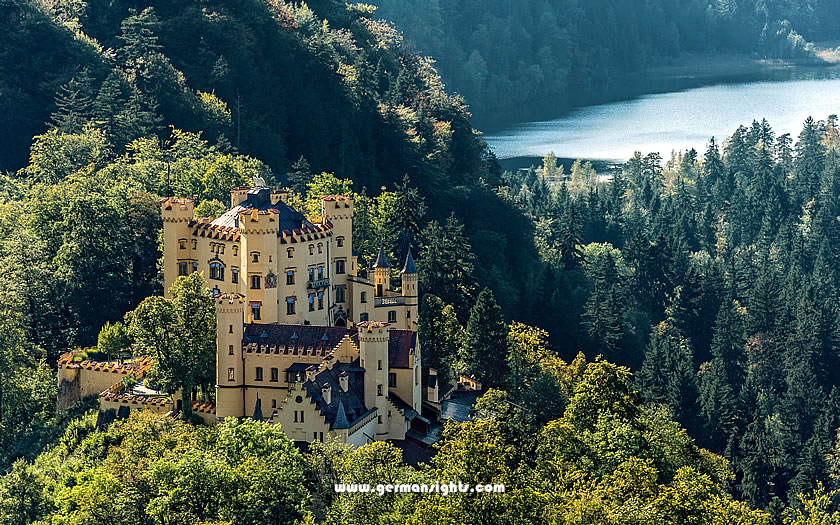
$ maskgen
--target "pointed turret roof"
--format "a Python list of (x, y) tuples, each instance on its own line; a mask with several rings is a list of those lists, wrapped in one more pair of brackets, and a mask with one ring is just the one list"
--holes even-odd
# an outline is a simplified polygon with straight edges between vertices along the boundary
[(263, 416), (261, 408), (261, 399), (257, 398), (255, 405), (253, 416), (253, 419), (258, 421), (262, 421), (263, 420)]
[(345, 429), (350, 427), (346, 414), (343, 402), (340, 399), (335, 419), (333, 426), (334, 429)]
[(372, 268), (389, 268), (391, 267), (388, 261), (383, 247), (381, 245), (379, 253), (375, 262)]
[(408, 274), (414, 274), (418, 273), (416, 268), (410, 248), (409, 249), (406, 258), (404, 266), (401, 273)]

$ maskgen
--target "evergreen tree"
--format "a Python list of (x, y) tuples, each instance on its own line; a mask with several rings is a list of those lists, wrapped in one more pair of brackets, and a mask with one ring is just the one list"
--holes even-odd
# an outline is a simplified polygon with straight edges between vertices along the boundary
[(464, 233), (464, 226), (453, 213), (443, 226), (436, 221), (430, 222), (422, 232), (422, 244), (417, 263), (420, 281), (426, 293), (431, 293), (440, 297), (443, 302), (454, 307), (460, 319), (467, 319), (476, 287), (473, 272), (475, 256), (472, 252), (470, 244)]
[(628, 328), (625, 316), (627, 307), (625, 294), (617, 273), (615, 262), (612, 255), (608, 250), (597, 255), (592, 263), (589, 272), (592, 276), (593, 290), (585, 305), (581, 318), (581, 324), (588, 337), (590, 348), (593, 355), (603, 355), (607, 359), (614, 362), (625, 363), (637, 356), (621, 355), (621, 351)]
[(693, 428), (697, 409), (696, 405), (697, 395), (693, 359), (690, 343), (681, 335), (675, 327), (664, 321), (653, 328), (644, 361), (638, 373), (638, 380), (643, 392), (649, 400), (665, 404), (671, 411), (675, 419), (688, 428)]
[(81, 133), (92, 116), (93, 81), (88, 70), (84, 68), (78, 75), (73, 77), (61, 87), (55, 98), (56, 111), (52, 113), (50, 127), (63, 133), (72, 134)]
[(437, 370), (437, 377), (442, 389), (449, 383), (453, 369), (463, 367), (456, 367), (456, 361), (463, 338), (463, 329), (458, 322), (455, 312), (451, 305), (445, 305), (438, 297), (431, 294), (426, 294), (423, 299), (423, 307), (420, 312), (418, 324), (418, 335), (423, 351), (425, 368), (433, 368)]
[(129, 10), (130, 16), (121, 22), (121, 33), (117, 38), (124, 43), (118, 54), (123, 63), (131, 67), (135, 65), (138, 59), (148, 56), (152, 53), (159, 51), (162, 47), (158, 42), (156, 31), (160, 25), (160, 21), (152, 7), (148, 7), (139, 13), (133, 9)]
[(508, 373), (508, 331), (500, 308), (496, 302), (492, 292), (488, 288), (484, 288), (479, 294), (475, 304), (471, 310), (465, 333), (462, 351), (462, 357), (467, 373), (472, 375), (482, 382), (484, 388), (503, 385), (507, 381)]
[(307, 186), (312, 180), (312, 173), (308, 162), (302, 154), (298, 160), (294, 162), (288, 175), (288, 182), (291, 189), (305, 198)]

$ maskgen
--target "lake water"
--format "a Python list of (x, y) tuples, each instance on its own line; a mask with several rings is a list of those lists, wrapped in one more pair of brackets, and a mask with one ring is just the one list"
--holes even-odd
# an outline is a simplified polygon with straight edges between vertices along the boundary
[(559, 157), (622, 161), (631, 157), (635, 151), (661, 153), (666, 159), (672, 150), (686, 150), (693, 147), (702, 154), (711, 136), (721, 142), (741, 124), (748, 125), (754, 120), (767, 119), (777, 134), (789, 133), (796, 138), (806, 117), (824, 119), (831, 114), (840, 114), (840, 71), (828, 69), (815, 78), (714, 85), (675, 92), (642, 96), (636, 99), (581, 108), (555, 120), (523, 123), (484, 137), (500, 159), (524, 157), (541, 157), (551, 150)]

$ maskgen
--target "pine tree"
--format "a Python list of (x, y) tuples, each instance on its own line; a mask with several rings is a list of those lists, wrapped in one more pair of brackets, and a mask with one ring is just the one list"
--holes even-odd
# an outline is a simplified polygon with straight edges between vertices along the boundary
[(458, 322), (454, 310), (451, 305), (446, 305), (436, 296), (427, 293), (423, 300), (423, 307), (420, 312), (418, 334), (423, 351), (425, 368), (435, 368), (441, 385), (448, 384), (463, 338), (463, 329)]
[(93, 81), (87, 69), (83, 69), (78, 75), (73, 77), (61, 87), (55, 98), (56, 111), (52, 113), (50, 127), (58, 130), (63, 133), (74, 134), (81, 133), (91, 117), (93, 90)]
[(393, 225), (398, 235), (397, 246), (399, 252), (404, 253), (419, 239), (422, 227), (423, 218), (427, 210), (425, 200), (416, 187), (411, 187), (409, 177), (405, 175), (401, 184), (396, 185), (396, 197), (392, 214), (394, 221)]
[(471, 246), (464, 232), (464, 226), (453, 213), (443, 226), (436, 221), (430, 222), (422, 232), (422, 244), (417, 263), (419, 277), (425, 292), (437, 295), (446, 303), (453, 305), (461, 321), (468, 318), (476, 287), (473, 271), (475, 256), (472, 252)]
[(627, 308), (624, 291), (618, 277), (614, 259), (610, 252), (606, 251), (597, 256), (593, 262), (590, 271), (593, 283), (593, 290), (585, 305), (581, 320), (581, 324), (588, 337), (592, 355), (602, 354), (608, 361), (624, 363), (636, 356), (622, 356), (619, 351), (623, 344), (628, 329), (625, 315)]
[[(123, 93), (123, 81), (119, 72), (115, 70), (110, 73), (103, 82), (92, 106), (92, 117), (97, 126), (101, 126), (105, 130), (107, 134), (111, 134), (115, 128), (117, 115), (120, 111), (125, 101)], [(112, 141), (114, 137), (109, 137)]]
[(643, 364), (638, 374), (639, 382), (648, 400), (662, 403), (669, 407), (675, 419), (687, 427), (693, 428), (697, 409), (696, 404), (697, 394), (692, 353), (689, 341), (683, 337), (676, 328), (666, 322), (662, 322), (653, 328)]
[(496, 302), (492, 292), (488, 288), (484, 288), (478, 296), (476, 303), (471, 310), (469, 320), (467, 324), (462, 351), (462, 356), (467, 372), (482, 382), (484, 387), (502, 386), (508, 377), (508, 331), (500, 308)]
[(130, 10), (131, 15), (121, 22), (121, 33), (117, 38), (123, 42), (123, 47), (119, 50), (118, 54), (123, 63), (128, 66), (133, 66), (137, 60), (161, 49), (162, 46), (158, 43), (158, 38), (155, 33), (159, 26), (160, 22), (152, 7), (147, 7), (138, 14), (135, 9)]
[(300, 158), (291, 165), (291, 170), (288, 175), (288, 181), (291, 189), (305, 198), (306, 196), (307, 185), (312, 179), (312, 175), (310, 165), (302, 154)]

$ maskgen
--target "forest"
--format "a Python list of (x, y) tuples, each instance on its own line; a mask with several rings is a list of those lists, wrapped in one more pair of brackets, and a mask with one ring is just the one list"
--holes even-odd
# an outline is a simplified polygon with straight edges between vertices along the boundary
[[(473, 127), (463, 98), (448, 95), (430, 60), (420, 58), (372, 6), (322, 0), (306, 4), (267, 0), (181, 0), (174, 2), (23, 0), (1, 3), (0, 129), (13, 132), (0, 145), (0, 456), (0, 522), (14, 524), (374, 523), (693, 523), (802, 524), (840, 522), (840, 389), (840, 312), (836, 302), (840, 276), (840, 125), (834, 115), (807, 119), (797, 137), (778, 133), (761, 120), (710, 141), (705, 152), (639, 153), (605, 179), (580, 160), (565, 174), (550, 153), (539, 170), (505, 173)], [(330, 441), (299, 450), (278, 428), (248, 420), (207, 427), (143, 412), (110, 425), (97, 425), (95, 399), (57, 414), (55, 358), (69, 349), (131, 344), (144, 336), (133, 322), (162, 290), (158, 279), (160, 196), (191, 195), (201, 217), (223, 212), (229, 189), (258, 177), (291, 190), (289, 203), (316, 214), (320, 195), (342, 193), (355, 197), (354, 245), (367, 265), (382, 245), (393, 258), (413, 248), (424, 296), (419, 329), (425, 362), (443, 372), (473, 375), (489, 387), (466, 423), (448, 423), (429, 465), (407, 466), (395, 445), (380, 442), (354, 450)], [(493, 495), (334, 494), (333, 483), (430, 482), (505, 483), (507, 492)], [(212, 371), (174, 361), (160, 363), (156, 375), (176, 384), (212, 385)], [(792, 12), (787, 15), (808, 39), (822, 38), (820, 24)], [(207, 293), (186, 278), (178, 285), (199, 300)]]
[(574, 107), (586, 93), (639, 76), (652, 66), (672, 64), (683, 56), (688, 58), (740, 55), (762, 59), (802, 59), (814, 55), (813, 42), (839, 39), (840, 14), (833, 0), (650, 0), (643, 2), (605, 0), (505, 0), (489, 2), (485, 0), (376, 0), (377, 15), (395, 23), (419, 54), (432, 56), (447, 88), (464, 96), (477, 118), (486, 121), (498, 110), (512, 110), (524, 104)]

